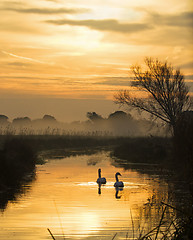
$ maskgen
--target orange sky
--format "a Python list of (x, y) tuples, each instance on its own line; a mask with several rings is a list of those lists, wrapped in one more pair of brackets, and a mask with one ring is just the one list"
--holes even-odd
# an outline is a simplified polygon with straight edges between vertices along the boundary
[[(0, 5), (0, 92), (1, 99), (12, 99), (16, 102), (20, 99), (58, 99), (78, 99), (111, 100), (116, 90), (127, 88), (131, 75), (129, 69), (132, 64), (143, 62), (145, 56), (157, 57), (161, 60), (169, 60), (175, 67), (179, 67), (186, 76), (187, 84), (191, 87), (193, 76), (193, 56), (192, 51), (193, 23), (192, 1), (188, 0), (183, 1), (177, 0), (143, 0), (132, 1), (124, 0), (120, 1), (114, 0), (37, 0), (1, 0)], [(3, 108), (0, 113), (13, 114), (13, 109), (5, 110)], [(27, 114), (23, 107), (20, 114)], [(50, 109), (50, 113), (57, 114), (54, 110)], [(106, 107), (102, 105), (101, 112)], [(193, 87), (189, 90), (193, 93)], [(66, 117), (61, 117), (64, 121)]]

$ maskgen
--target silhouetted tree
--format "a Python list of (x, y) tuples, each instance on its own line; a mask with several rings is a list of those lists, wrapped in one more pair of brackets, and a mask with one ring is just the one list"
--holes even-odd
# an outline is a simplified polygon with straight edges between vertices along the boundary
[(21, 125), (19, 126), (26, 125), (27, 125), (31, 123), (31, 119), (28, 117), (21, 117), (13, 119), (12, 123), (15, 125)]
[(95, 112), (87, 112), (87, 118), (93, 122), (97, 122), (98, 121), (103, 120), (102, 116), (99, 115)]
[(112, 128), (113, 132), (117, 135), (124, 136), (130, 135), (131, 136), (136, 134), (137, 132), (138, 134), (137, 127), (138, 129), (137, 122), (137, 121), (133, 119), (132, 115), (129, 113), (127, 114), (126, 112), (122, 111), (116, 111), (110, 114), (109, 115), (107, 121), (108, 126)]
[(0, 115), (0, 124), (8, 124), (8, 117), (5, 115)]
[(128, 112), (128, 114), (123, 111), (115, 111), (115, 112), (110, 114), (108, 118), (109, 120), (112, 119), (112, 120), (114, 119), (117, 120), (115, 119), (120, 120), (125, 120), (132, 119), (131, 113), (130, 115)]
[(184, 77), (179, 70), (174, 70), (172, 66), (166, 62), (161, 62), (158, 60), (154, 60), (150, 58), (146, 58), (145, 63), (148, 69), (142, 72), (141, 66), (136, 65), (132, 67), (135, 78), (131, 85), (139, 90), (146, 92), (149, 96), (146, 98), (139, 98), (131, 96), (130, 92), (126, 90), (124, 91), (120, 91), (115, 97), (115, 102), (121, 104), (125, 104), (128, 106), (150, 113), (152, 117), (160, 119), (166, 123), (167, 123), (173, 128), (173, 132), (175, 135), (175, 129), (177, 117), (184, 111), (188, 110), (190, 107), (190, 98), (188, 94), (189, 92), (188, 88), (185, 84)]
[(51, 122), (56, 122), (56, 121), (55, 117), (54, 117), (50, 115), (44, 115), (43, 118), (43, 120)]

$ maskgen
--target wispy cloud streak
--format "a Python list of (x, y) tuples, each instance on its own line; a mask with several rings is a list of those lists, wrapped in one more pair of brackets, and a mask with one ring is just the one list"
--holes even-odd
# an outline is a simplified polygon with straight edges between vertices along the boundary
[(189, 11), (190, 12), (183, 12), (179, 14), (159, 14), (155, 12), (151, 13), (152, 12), (148, 12), (150, 17), (150, 21), (154, 24), (159, 25), (163, 25), (177, 27), (193, 27), (193, 12)]
[(11, 11), (21, 13), (39, 14), (46, 14), (44, 15), (51, 14), (73, 14), (84, 13), (90, 11), (87, 9), (80, 9), (76, 8), (72, 9), (68, 8), (27, 8), (9, 7), (1, 7), (0, 11)]
[(1, 51), (2, 53), (13, 57), (25, 60), (38, 63), (43, 64), (45, 64), (45, 62), (34, 59), (33, 58), (25, 57), (13, 54), (5, 51)]
[(91, 29), (103, 31), (111, 31), (125, 33), (129, 33), (141, 31), (150, 29), (152, 28), (150, 24), (134, 23), (121, 23), (114, 19), (94, 20), (91, 19), (87, 20), (75, 20), (64, 19), (60, 20), (50, 20), (44, 21), (47, 23), (57, 25), (65, 25), (80, 26), (87, 27)]

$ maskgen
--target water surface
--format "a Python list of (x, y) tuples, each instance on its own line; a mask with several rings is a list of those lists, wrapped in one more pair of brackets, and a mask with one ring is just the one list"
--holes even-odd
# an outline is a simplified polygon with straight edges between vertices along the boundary
[[(137, 236), (142, 229), (144, 232), (153, 228), (159, 221), (160, 217), (161, 207), (158, 203), (168, 200), (168, 185), (157, 176), (153, 178), (149, 176), (130, 169), (126, 170), (115, 164), (108, 151), (104, 151), (89, 155), (72, 156), (60, 159), (50, 159), (45, 165), (37, 166), (37, 180), (31, 183), (30, 189), (25, 195), (21, 195), (17, 201), (13, 201), (9, 203), (5, 211), (0, 214), (0, 240), (11, 239), (17, 240), (52, 239), (47, 229), (49, 228), (57, 240), (58, 239), (74, 239), (112, 239), (115, 233), (117, 234), (115, 239), (126, 239), (126, 236), (131, 239), (133, 235)], [(116, 172), (120, 172), (123, 176), (119, 178), (124, 182), (125, 186), (123, 190), (117, 190), (113, 187), (115, 180), (114, 176)], [(96, 182), (98, 168), (102, 168), (102, 176), (106, 177), (108, 183), (99, 188)], [(168, 218), (170, 217), (170, 213), (168, 213)], [(29, 186), (23, 186), (28, 188)]]

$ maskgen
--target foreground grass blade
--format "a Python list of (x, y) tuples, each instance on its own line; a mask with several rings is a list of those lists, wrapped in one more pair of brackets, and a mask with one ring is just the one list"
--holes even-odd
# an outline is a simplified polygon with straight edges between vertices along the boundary
[(47, 228), (47, 229), (51, 236), (53, 240), (56, 240), (49, 228)]
[(112, 239), (113, 240), (114, 240), (117, 234), (116, 232)]
[(160, 226), (161, 227), (164, 216), (166, 209), (166, 207), (165, 207), (162, 214), (159, 225), (158, 226), (155, 238), (155, 240), (157, 240), (158, 234), (160, 230)]
[(132, 224), (133, 238), (134, 239), (135, 239), (134, 234), (135, 236), (134, 231), (134, 223), (132, 215), (131, 208), (130, 210), (131, 218)]
[(56, 204), (55, 199), (54, 201), (53, 199), (54, 203), (58, 217), (60, 223), (61, 231), (62, 229), (63, 239), (65, 240), (65, 238), (62, 224), (61, 218)]

